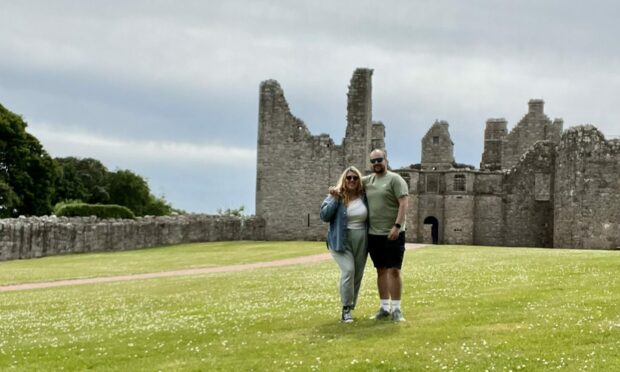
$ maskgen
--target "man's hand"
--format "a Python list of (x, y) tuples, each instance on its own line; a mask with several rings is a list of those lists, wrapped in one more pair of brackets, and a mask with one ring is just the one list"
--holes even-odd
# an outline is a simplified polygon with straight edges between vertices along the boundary
[(388, 240), (394, 240), (398, 239), (399, 233), (400, 233), (400, 229), (395, 226), (393, 226), (388, 236)]

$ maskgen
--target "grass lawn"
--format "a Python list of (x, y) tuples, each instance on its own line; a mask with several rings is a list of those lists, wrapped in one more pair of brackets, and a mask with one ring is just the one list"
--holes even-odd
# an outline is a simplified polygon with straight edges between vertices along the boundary
[(607, 371), (620, 370), (620, 252), (436, 246), (408, 252), (405, 259), (403, 306), (406, 323), (367, 320), (378, 307), (373, 268), (368, 264), (354, 323), (341, 325), (337, 285), (338, 269), (334, 262), (194, 276), (0, 293), (0, 370), (79, 370), (92, 369), (125, 371), (144, 370), (262, 371), (267, 370), (354, 370), (510, 371), (587, 370)]
[(258, 262), (323, 253), (327, 252), (324, 242), (270, 242), (237, 241), (233, 242), (219, 242), (199, 243), (117, 252), (88, 253), (47, 257), (35, 259), (0, 262), (0, 285), (47, 281), (75, 278), (85, 278), (155, 272)]

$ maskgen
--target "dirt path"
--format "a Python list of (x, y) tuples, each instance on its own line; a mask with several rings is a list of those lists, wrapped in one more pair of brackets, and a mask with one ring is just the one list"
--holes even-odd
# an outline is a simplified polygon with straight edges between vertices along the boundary
[[(265, 262), (261, 262), (205, 268), (187, 269), (171, 271), (148, 273), (116, 276), (100, 277), (80, 279), (71, 279), (46, 282), (29, 283), (12, 285), (0, 286), (0, 292), (4, 292), (47, 288), (77, 285), (128, 281), (158, 278), (196, 275), (213, 273), (232, 272), (262, 268), (304, 264), (324, 261), (332, 258), (328, 252), (320, 254)], [(407, 243), (405, 247), (409, 250), (417, 249), (426, 246), (425, 244), (419, 244)]]

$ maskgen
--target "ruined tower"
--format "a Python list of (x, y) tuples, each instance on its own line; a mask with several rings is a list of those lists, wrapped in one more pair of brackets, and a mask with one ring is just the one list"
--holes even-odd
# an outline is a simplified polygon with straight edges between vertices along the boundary
[(620, 139), (607, 140), (601, 132), (591, 125), (572, 127), (565, 131), (557, 148), (558, 155), (555, 163), (554, 222), (554, 244), (559, 247), (620, 249)]
[(384, 145), (385, 128), (381, 122), (372, 123), (372, 69), (357, 69), (354, 73), (349, 87), (347, 107), (347, 125), (346, 134), (341, 145), (336, 145), (328, 134), (312, 135), (303, 121), (294, 116), (290, 111), (282, 89), (276, 80), (263, 81), (260, 86), (257, 155), (256, 204), (256, 215), (265, 219), (265, 237), (269, 240), (315, 240), (324, 239), (326, 224), (319, 219), (320, 204), (326, 195), (328, 186), (335, 184), (339, 176), (346, 166), (354, 165), (363, 172), (369, 168), (369, 153), (373, 146)]
[(357, 69), (354, 73), (349, 86), (347, 109), (347, 124), (345, 137), (343, 142), (343, 146), (345, 155), (345, 164), (355, 166), (362, 172), (370, 169), (369, 158), (369, 153), (372, 147), (372, 76), (373, 70), (369, 69)]
[(433, 169), (431, 170), (447, 169), (451, 168), (454, 161), (453, 149), (454, 145), (450, 137), (449, 130), (449, 124), (445, 121), (436, 121), (428, 131), (422, 140), (422, 150), (421, 163), (422, 169)]
[[(487, 120), (484, 135), (484, 149), (479, 170), (456, 162), (448, 122), (436, 120), (422, 139), (421, 163), (395, 170), (409, 185), (410, 207), (407, 213), (407, 241), (424, 243), (575, 248), (620, 249), (620, 140), (608, 140), (593, 126), (576, 127), (563, 132), (561, 119), (550, 120), (544, 113), (544, 102), (538, 98), (528, 101), (529, 110), (511, 131), (507, 132), (507, 122), (504, 118)], [(321, 202), (346, 166), (355, 164), (362, 172), (369, 171), (369, 151), (374, 148), (385, 148), (385, 125), (372, 119), (372, 69), (356, 69), (351, 80), (348, 93), (346, 136), (338, 146), (327, 134), (312, 135), (303, 121), (291, 114), (280, 85), (274, 79), (263, 82), (260, 89), (256, 199), (256, 214), (265, 220), (265, 238), (269, 240), (324, 240), (327, 225), (318, 218)]]
[(497, 170), (501, 169), (502, 165), (502, 155), (503, 145), (507, 131), (507, 122), (503, 117), (498, 119), (491, 119), (487, 120), (484, 135), (484, 151), (482, 156), (482, 160), (480, 164), (480, 169)]

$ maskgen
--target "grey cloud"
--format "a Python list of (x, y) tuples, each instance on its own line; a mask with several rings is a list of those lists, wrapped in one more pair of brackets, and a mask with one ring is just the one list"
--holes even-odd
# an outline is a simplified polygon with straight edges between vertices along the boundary
[[(350, 77), (355, 67), (373, 67), (373, 117), (385, 122), (392, 166), (419, 162), (419, 140), (436, 118), (449, 121), (457, 161), (476, 165), (480, 162), (484, 124), (489, 117), (505, 117), (512, 128), (526, 112), (529, 98), (544, 98), (548, 116), (565, 118), (565, 127), (585, 123), (595, 124), (607, 134), (619, 134), (617, 123), (620, 111), (615, 101), (620, 85), (616, 16), (620, 6), (613, 2), (568, 3), (564, 1), (337, 1), (293, 2), (268, 0), (211, 2), (150, 0), (93, 2), (59, 0), (49, 4), (36, 1), (7, 2), (0, 13), (0, 102), (28, 119), (33, 127), (44, 122), (65, 131), (85, 131), (108, 138), (216, 144), (247, 148), (255, 147), (259, 81), (274, 78), (280, 82), (294, 114), (304, 120), (313, 134), (328, 133), (339, 144), (346, 126), (346, 93)], [(225, 201), (225, 190), (235, 190), (239, 198), (253, 200), (253, 163), (245, 170), (218, 168), (217, 162), (195, 172), (184, 170), (185, 163), (157, 168), (133, 158), (118, 166), (144, 171), (156, 190), (161, 186), (175, 203), (191, 204), (191, 199), (215, 199), (203, 205), (213, 211), (218, 200)], [(170, 192), (170, 186), (182, 178), (184, 186)], [(206, 176), (216, 169), (219, 177)]]

